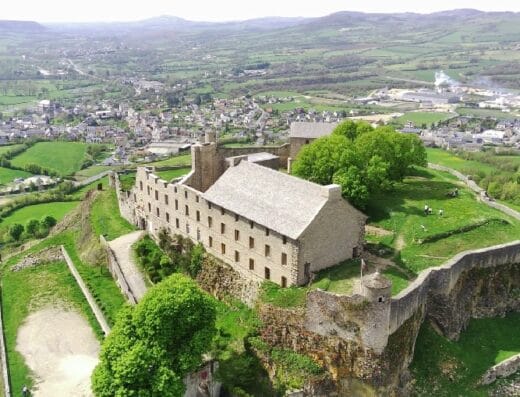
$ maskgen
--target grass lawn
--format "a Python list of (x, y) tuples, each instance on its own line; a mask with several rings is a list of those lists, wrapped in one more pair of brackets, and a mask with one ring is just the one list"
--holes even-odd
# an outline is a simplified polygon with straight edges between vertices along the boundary
[[(520, 223), (498, 211), (476, 201), (474, 194), (448, 174), (425, 169), (417, 169), (414, 175), (397, 184), (392, 192), (381, 194), (372, 198), (366, 210), (370, 224), (392, 232), (389, 236), (370, 236), (370, 241), (386, 247), (394, 252), (394, 259), (404, 269), (415, 274), (429, 267), (440, 265), (455, 254), (466, 250), (480, 248), (510, 241), (520, 238)], [(454, 190), (459, 188), (459, 197), (449, 198), (446, 193)], [(433, 214), (426, 216), (423, 211), (425, 204), (433, 209)], [(444, 216), (438, 215), (439, 209), (443, 209)]]
[(468, 329), (461, 333), (459, 341), (453, 342), (439, 335), (426, 322), (422, 327), (416, 343), (414, 360), (411, 366), (411, 370), (417, 381), (419, 395), (444, 396), (488, 396), (488, 390), (493, 386), (483, 387), (477, 385), (480, 378), (488, 368), (520, 352), (520, 313), (510, 313), (505, 318), (471, 319)]
[(84, 315), (100, 340), (102, 332), (93, 315), (88, 304), (65, 263), (60, 261), (54, 263), (27, 269), (17, 272), (5, 271), (2, 276), (2, 305), (4, 324), (4, 328), (12, 390), (20, 391), (25, 383), (32, 386), (33, 382), (29, 369), (25, 364), (23, 357), (15, 349), (18, 329), (29, 314), (49, 304), (61, 304), (65, 307), (72, 307)]
[(8, 216), (0, 221), (0, 228), (6, 228), (13, 224), (18, 223), (25, 225), (29, 220), (34, 219), (40, 220), (46, 216), (51, 215), (59, 221), (70, 211), (78, 205), (78, 201), (72, 201), (70, 202), (55, 202), (40, 204), (30, 205), (14, 211)]
[(96, 235), (104, 234), (107, 240), (112, 240), (118, 237), (131, 232), (135, 230), (135, 229), (130, 223), (120, 216), (115, 189), (105, 188), (106, 189), (97, 196), (92, 206), (91, 213), (91, 224)]
[(154, 162), (145, 164), (142, 165), (152, 166), (156, 166), (158, 167), (165, 166), (174, 166), (183, 165), (190, 166), (191, 164), (191, 154), (181, 154), (183, 155), (179, 155), (171, 157), (167, 159)]
[(11, 162), (15, 167), (23, 167), (29, 164), (36, 164), (46, 169), (55, 171), (62, 176), (71, 175), (80, 169), (86, 154), (87, 144), (71, 142), (40, 142), (31, 147), (26, 151), (12, 159)]
[(14, 179), (19, 178), (26, 178), (31, 176), (33, 175), (28, 172), (19, 170), (15, 170), (8, 168), (0, 167), (0, 185), (5, 185), (9, 183), (13, 182)]
[(108, 188), (109, 184), (108, 179), (108, 177), (104, 177), (100, 179), (80, 188), (71, 195), (74, 199), (81, 200), (83, 199), (85, 194), (89, 191), (97, 188), (98, 184), (102, 184), (103, 188)]
[(12, 145), (4, 145), (0, 146), (0, 155), (2, 155), (9, 152), (13, 150), (15, 150), (24, 145), (21, 144), (16, 144)]
[(452, 168), (466, 175), (471, 175), (476, 173), (474, 172), (482, 172), (486, 174), (490, 174), (496, 170), (492, 165), (476, 161), (468, 160), (463, 159), (449, 152), (442, 149), (432, 148), (426, 148), (428, 160), (430, 162)]
[(404, 124), (409, 121), (420, 127), (423, 124), (430, 125), (456, 116), (452, 113), (434, 112), (408, 112), (396, 119), (398, 123)]
[(183, 168), (175, 169), (163, 171), (156, 171), (156, 174), (166, 181), (169, 181), (175, 178), (177, 178), (183, 176), (187, 174), (191, 171), (191, 167), (187, 167)]

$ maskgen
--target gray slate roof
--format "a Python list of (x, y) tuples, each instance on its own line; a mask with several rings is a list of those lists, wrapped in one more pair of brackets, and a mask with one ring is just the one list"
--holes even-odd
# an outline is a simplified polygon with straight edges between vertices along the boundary
[(310, 139), (318, 138), (324, 136), (330, 135), (335, 127), (339, 124), (337, 123), (315, 122), (292, 122), (290, 128), (290, 138), (312, 138)]
[(326, 188), (316, 184), (246, 161), (242, 161), (236, 166), (228, 168), (225, 172), (203, 195), (206, 200), (255, 222), (270, 229), (295, 240), (303, 233), (327, 201), (323, 193)]

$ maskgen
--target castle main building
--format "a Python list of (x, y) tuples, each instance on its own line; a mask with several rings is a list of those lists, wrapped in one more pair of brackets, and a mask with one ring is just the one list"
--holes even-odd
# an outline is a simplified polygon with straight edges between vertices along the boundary
[(151, 167), (141, 167), (137, 169), (136, 184), (130, 192), (119, 192), (120, 207), (124, 216), (156, 237), (161, 229), (188, 237), (195, 243), (200, 242), (208, 252), (231, 266), (247, 278), (259, 280), (270, 280), (282, 286), (302, 285), (308, 282), (311, 274), (357, 255), (361, 248), (366, 217), (341, 197), (341, 188), (336, 185), (322, 186), (276, 171), (279, 161), (278, 156), (268, 153), (257, 153), (225, 158), (226, 149), (217, 147), (211, 134), (206, 137), (206, 143), (192, 146), (192, 170), (186, 177), (170, 183), (159, 178)]

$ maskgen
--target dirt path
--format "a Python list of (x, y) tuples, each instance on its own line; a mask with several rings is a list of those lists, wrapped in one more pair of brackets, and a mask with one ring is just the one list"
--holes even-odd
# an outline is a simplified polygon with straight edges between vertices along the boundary
[(35, 397), (68, 397), (72, 396), (83, 397), (92, 396), (90, 378), (92, 372), (98, 361), (100, 345), (86, 319), (77, 312), (53, 307), (48, 307), (29, 315), (22, 326), (18, 330), (16, 350), (22, 354), (26, 363), (35, 375), (35, 385), (31, 395)]
[(146, 292), (147, 288), (143, 276), (134, 261), (133, 255), (131, 247), (143, 234), (143, 231), (137, 231), (107, 242), (114, 253), (126, 280), (136, 299), (139, 301)]

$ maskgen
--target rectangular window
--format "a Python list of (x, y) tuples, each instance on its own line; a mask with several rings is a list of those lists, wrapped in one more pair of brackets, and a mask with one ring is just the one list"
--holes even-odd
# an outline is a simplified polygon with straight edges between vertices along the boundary
[(249, 248), (252, 249), (254, 248), (255, 242), (254, 238), (253, 237), (249, 237)]
[(235, 251), (235, 262), (239, 262), (240, 260), (240, 255), (239, 251)]
[(136, 200), (136, 195), (134, 192), (133, 197), (134, 203)]
[(142, 181), (138, 182), (140, 183), (140, 189), (142, 192), (143, 188), (143, 182)]
[(266, 244), (265, 247), (265, 255), (266, 257), (270, 257), (271, 253), (270, 248), (270, 246)]
[(179, 200), (175, 199), (175, 210), (178, 210), (178, 201)]
[(147, 194), (150, 195), (150, 188), (151, 187), (147, 186)]
[(209, 236), (208, 240), (208, 244), (210, 248), (213, 247), (213, 240), (212, 236)]
[(190, 232), (190, 227), (189, 223), (186, 223), (186, 233), (189, 234)]
[(210, 209), (212, 209), (212, 205), (209, 201), (208, 204), (208, 209), (212, 210)]
[(168, 195), (165, 194), (164, 197), (166, 206), (167, 205), (169, 204), (169, 200)]
[(170, 216), (169, 213), (166, 213), (166, 220), (169, 224), (170, 220)]
[(224, 234), (225, 232), (225, 224), (223, 223), (221, 223), (221, 234)]
[(254, 270), (255, 264), (255, 263), (254, 259), (250, 258), (249, 261), (249, 270)]
[(283, 244), (286, 244), (287, 242), (287, 237), (285, 236), (282, 237)]
[(287, 265), (287, 255), (286, 253), (282, 253), (281, 256), (281, 264), (283, 265)]
[(265, 278), (266, 280), (270, 280), (270, 269), (267, 267), (266, 266), (264, 270)]
[(270, 231), (269, 230), (267, 227), (265, 230), (265, 235), (268, 236), (269, 236)]
[(196, 201), (198, 204), (200, 199), (199, 196), (196, 196)]
[(189, 209), (188, 205), (185, 205), (185, 215), (188, 216), (189, 214)]
[(234, 234), (235, 236), (235, 241), (238, 241), (240, 237), (240, 233), (239, 230), (235, 230)]
[(158, 190), (155, 190), (155, 200), (159, 200), (159, 194)]
[(188, 197), (188, 192), (186, 189), (184, 192), (185, 199), (189, 198)]
[(176, 218), (176, 222), (175, 222), (176, 224), (176, 228), (179, 228), (180, 227), (179, 220), (180, 219)]
[(225, 212), (224, 208), (221, 208), (221, 214), (224, 215), (225, 213)]
[(148, 203), (148, 211), (151, 212), (151, 205), (152, 204)]
[(235, 214), (235, 221), (239, 221), (239, 215), (237, 214)]
[(281, 284), (282, 288), (286, 288), (287, 286), (287, 278), (283, 276), (281, 278)]
[(200, 219), (200, 212), (198, 209), (196, 212), (196, 221), (198, 221), (199, 223)]
[(224, 256), (226, 252), (226, 247), (224, 243), (222, 243), (221, 246), (221, 252)]
[(208, 216), (208, 227), (211, 228), (212, 226), (212, 217), (210, 216)]
[(160, 211), (158, 207), (156, 209), (156, 214), (158, 218), (160, 215)]
[(250, 228), (253, 229), (254, 227), (254, 222), (252, 221), (250, 221)]
[(178, 191), (176, 185), (174, 188), (174, 193), (178, 193), (176, 192)]

